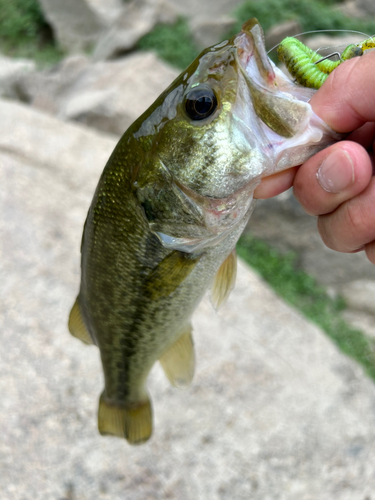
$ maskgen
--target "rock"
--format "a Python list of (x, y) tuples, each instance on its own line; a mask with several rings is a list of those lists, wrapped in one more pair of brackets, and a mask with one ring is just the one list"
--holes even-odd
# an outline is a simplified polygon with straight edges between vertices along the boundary
[(320, 238), (317, 228), (317, 219), (305, 213), (301, 206), (295, 198), (292, 189), (270, 200), (258, 200), (255, 210), (246, 229), (257, 237), (265, 241), (282, 253), (293, 251), (297, 255), (299, 267), (316, 278), (318, 282), (323, 285), (332, 287), (337, 290), (346, 283), (367, 277), (375, 282), (375, 266), (370, 263), (363, 252), (352, 254), (346, 254), (334, 251), (326, 247)]
[(180, 73), (161, 62), (153, 53), (138, 53), (121, 60), (110, 62), (99, 62), (89, 67), (81, 73), (74, 85), (63, 95), (59, 102), (58, 116), (65, 120), (74, 120), (107, 132), (120, 135), (139, 117), (170, 84)]
[[(49, 115), (19, 103), (0, 99), (0, 151), (5, 151), (19, 162), (24, 163), (28, 166), (26, 172), (34, 173), (34, 177), (29, 178), (32, 185), (39, 177), (37, 173), (38, 169), (48, 168), (48, 174), (49, 183), (53, 180), (58, 184), (87, 199), (92, 195), (97, 183), (100, 174), (116, 143), (114, 138), (87, 128), (78, 124), (65, 123)], [(60, 209), (51, 195), (49, 202), (51, 211), (55, 212)], [(14, 173), (14, 189), (22, 188), (23, 184)], [(7, 191), (0, 182), (1, 195), (12, 197), (11, 191)], [(38, 217), (44, 218), (48, 213), (39, 212)], [(27, 252), (27, 247), (20, 247), (20, 252)], [(3, 165), (0, 161), (0, 169), (4, 175)], [(17, 227), (9, 220), (10, 227)], [(0, 210), (0, 217), (4, 217), (4, 212)]]
[(369, 15), (374, 15), (375, 13), (375, 5), (373, 1), (374, 0), (357, 0), (356, 3), (358, 10), (364, 14)]
[(91, 8), (97, 15), (101, 21), (101, 24), (108, 26), (115, 21), (120, 14), (124, 7), (124, 3), (129, 0), (85, 0)]
[[(179, 14), (188, 19), (190, 25), (193, 31), (199, 23), (211, 22), (216, 19), (224, 18), (231, 15), (235, 8), (243, 2), (243, 0), (231, 0), (231, 3), (226, 0), (207, 0), (203, 2), (202, 0), (189, 0), (188, 2), (185, 0), (169, 0), (172, 6), (176, 9)], [(219, 38), (213, 43), (222, 41)]]
[(343, 13), (349, 17), (358, 17), (365, 18), (375, 14), (375, 5), (373, 0), (349, 0), (338, 7)]
[(19, 78), (17, 89), (21, 100), (30, 104), (45, 112), (56, 114), (59, 112), (59, 103), (64, 93), (68, 92), (79, 76), (89, 65), (89, 60), (85, 55), (76, 54), (68, 57), (52, 69), (32, 73)]
[(0, 55), (0, 97), (4, 97), (14, 99), (19, 99), (18, 83), (24, 76), (36, 71), (36, 66), (35, 62), (27, 59), (15, 59)]
[(195, 41), (199, 47), (204, 48), (208, 47), (217, 43), (223, 40), (224, 38), (234, 25), (236, 21), (232, 18), (228, 16), (224, 16), (208, 20), (197, 21), (193, 27), (192, 32)]
[(183, 392), (170, 387), (158, 366), (153, 369), (148, 383), (154, 406), (155, 431), (150, 443), (131, 449), (124, 440), (99, 436), (96, 427), (97, 401), (103, 385), (98, 350), (93, 346), (85, 346), (68, 334), (66, 325), (69, 310), (77, 292), (79, 280), (79, 250), (82, 228), (95, 184), (116, 141), (78, 125), (65, 123), (22, 104), (0, 101), (0, 339), (0, 426), (3, 432), (0, 447), (0, 497), (9, 500), (78, 499), (82, 500), (129, 499), (136, 500), (174, 498), (181, 500), (202, 499), (262, 500), (269, 498), (284, 500), (348, 500), (369, 498), (375, 490), (374, 464), (375, 460), (375, 388), (359, 366), (341, 353), (321, 331), (288, 306), (252, 271), (240, 262), (237, 284), (227, 304), (217, 314), (205, 299), (193, 319), (198, 368), (192, 386)]
[(343, 14), (348, 17), (357, 18), (363, 17), (363, 12), (359, 10), (357, 3), (357, 0), (350, 0), (348, 1), (347, 1), (337, 5), (336, 8), (338, 10)]
[(340, 292), (347, 303), (348, 307), (354, 310), (366, 312), (375, 316), (375, 280), (364, 279), (360, 279), (347, 283), (340, 287)]
[(290, 36), (294, 36), (299, 34), (303, 31), (301, 26), (299, 22), (292, 20), (293, 21), (288, 21), (275, 25), (271, 28), (265, 33), (265, 40), (267, 49), (269, 50), (273, 48), (279, 44), (283, 39)]
[(140, 52), (115, 61), (91, 63), (83, 56), (72, 56), (66, 60), (57, 69), (23, 80), (22, 91), (26, 101), (39, 109), (53, 114), (64, 120), (74, 120), (109, 133), (120, 135), (128, 128), (131, 123), (142, 114), (177, 76), (178, 72), (159, 60), (153, 53)]
[(352, 326), (366, 333), (366, 335), (370, 337), (375, 340), (375, 329), (374, 314), (370, 314), (365, 312), (351, 309), (347, 309), (342, 312), (342, 316), (344, 320)]
[(172, 23), (177, 20), (177, 16), (176, 12), (166, 0), (134, 0), (125, 4), (122, 12), (115, 21), (100, 37), (94, 50), (93, 57), (95, 61), (115, 58), (133, 49), (139, 39), (152, 30), (157, 23)]
[(364, 41), (364, 35), (356, 33), (350, 33), (345, 35), (337, 36), (317, 35), (317, 36), (310, 37), (305, 40), (305, 44), (313, 50), (318, 52), (323, 55), (327, 55), (333, 52), (337, 51), (341, 53), (347, 46), (353, 43), (358, 43)]
[(226, 0), (208, 0), (203, 2), (200, 0), (191, 0), (188, 2), (185, 0), (168, 0), (178, 13), (188, 20), (189, 26), (194, 39), (199, 47), (204, 48), (217, 43), (221, 42), (234, 25), (235, 21), (232, 14), (237, 5), (241, 4), (243, 0), (233, 0), (229, 2)]
[(92, 6), (89, 0), (40, 0), (44, 15), (52, 28), (56, 39), (60, 47), (67, 52), (77, 52), (90, 49), (105, 26), (104, 22), (100, 18), (97, 12)]

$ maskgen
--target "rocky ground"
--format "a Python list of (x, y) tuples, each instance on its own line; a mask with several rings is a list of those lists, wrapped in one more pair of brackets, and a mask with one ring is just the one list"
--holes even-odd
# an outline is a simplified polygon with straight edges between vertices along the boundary
[[(164, 89), (178, 73), (148, 52), (118, 56), (159, 21), (172, 22), (181, 13), (188, 15), (197, 43), (213, 43), (231, 22), (230, 15), (234, 2), (197, 2), (193, 10), (180, 0), (127, 2), (112, 0), (104, 8), (100, 0), (71, 0), (67, 9), (77, 22), (63, 22), (60, 0), (41, 0), (59, 40), (71, 54), (56, 67), (40, 72), (33, 62), (0, 58), (0, 207), (0, 334), (3, 348), (0, 352), (0, 497), (9, 500), (196, 499), (374, 500), (375, 482), (375, 388), (359, 367), (340, 353), (323, 333), (282, 302), (255, 273), (241, 263), (237, 285), (227, 305), (217, 315), (205, 299), (194, 320), (198, 360), (197, 373), (192, 387), (183, 393), (169, 387), (158, 367), (151, 373), (150, 388), (154, 402), (155, 432), (151, 443), (133, 449), (120, 440), (100, 437), (96, 429), (97, 400), (103, 385), (97, 349), (82, 345), (67, 333), (67, 316), (79, 284), (79, 245), (83, 222), (97, 179), (120, 134)], [(315, 219), (304, 214), (290, 192), (257, 205), (248, 229), (282, 251), (294, 250), (299, 256), (300, 266), (327, 286), (332, 294), (342, 293), (348, 302), (345, 318), (375, 337), (374, 316), (375, 269), (362, 254), (340, 255), (325, 248), (317, 234)], [(282, 26), (268, 34), (269, 45), (288, 34)], [(344, 4), (357, 13), (366, 8), (365, 0)], [(94, 43), (93, 57), (81, 53), (83, 48)], [(79, 23), (80, 14), (87, 24), (84, 30)], [(321, 38), (317, 46), (331, 45)]]
[(358, 365), (344, 356), (321, 331), (288, 306), (252, 271), (241, 263), (236, 287), (226, 306), (217, 315), (207, 299), (203, 302), (194, 318), (197, 359), (197, 372), (192, 386), (185, 391), (170, 388), (158, 366), (151, 373), (149, 387), (154, 402), (155, 430), (152, 440), (143, 446), (132, 448), (123, 440), (100, 437), (96, 428), (97, 403), (103, 384), (97, 348), (84, 345), (67, 332), (67, 315), (77, 292), (79, 280), (79, 249), (82, 227), (92, 194), (103, 165), (116, 141), (79, 125), (66, 123), (26, 106), (2, 100), (0, 104), (0, 269), (0, 320), (1, 324), (0, 379), (0, 497), (9, 500), (100, 500), (211, 499), (372, 500), (375, 489), (375, 387)]
[(317, 282), (327, 287), (329, 293), (335, 296), (339, 294), (343, 296), (347, 304), (347, 309), (342, 313), (346, 321), (363, 331), (368, 335), (375, 338), (375, 304), (373, 299), (375, 292), (375, 268), (367, 259), (363, 252), (355, 254), (343, 254), (328, 249), (321, 240), (317, 230), (317, 223), (316, 218), (306, 214), (294, 197), (291, 190), (272, 200), (259, 200), (249, 223), (247, 230), (268, 243), (282, 253), (293, 252), (298, 256), (298, 266), (316, 278)]

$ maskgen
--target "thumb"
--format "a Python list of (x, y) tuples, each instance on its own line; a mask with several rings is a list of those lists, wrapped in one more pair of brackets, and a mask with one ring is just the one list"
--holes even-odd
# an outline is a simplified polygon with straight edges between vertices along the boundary
[(334, 70), (329, 76), (324, 84), (311, 99), (310, 103), (316, 114), (320, 117), (334, 130), (341, 133), (348, 133), (360, 127), (366, 122), (375, 122), (375, 92), (373, 91), (375, 83), (375, 50), (360, 57), (356, 57), (343, 63)]

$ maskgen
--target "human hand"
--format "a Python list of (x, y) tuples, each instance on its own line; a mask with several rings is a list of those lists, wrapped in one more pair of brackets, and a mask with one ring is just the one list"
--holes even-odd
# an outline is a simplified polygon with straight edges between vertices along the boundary
[(324, 243), (331, 249), (349, 253), (364, 250), (369, 260), (375, 265), (375, 178), (373, 172), (375, 137), (375, 51), (360, 57), (353, 58), (336, 68), (310, 101), (313, 109), (331, 128), (340, 133), (351, 133), (346, 139), (319, 152), (302, 165), (274, 175), (264, 179), (254, 193), (254, 197), (265, 199), (279, 194), (293, 185), (295, 195), (307, 213), (318, 216), (318, 229)]

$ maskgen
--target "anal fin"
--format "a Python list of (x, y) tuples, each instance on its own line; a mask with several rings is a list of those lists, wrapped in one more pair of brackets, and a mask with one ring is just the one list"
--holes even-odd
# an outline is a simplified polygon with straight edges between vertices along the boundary
[(194, 374), (195, 364), (195, 357), (191, 325), (189, 329), (181, 335), (178, 339), (159, 359), (166, 376), (174, 387), (183, 387), (189, 384), (192, 380)]
[(83, 321), (78, 301), (78, 297), (73, 306), (69, 316), (68, 327), (71, 335), (79, 339), (86, 344), (93, 344), (93, 341)]
[(150, 437), (152, 433), (152, 415), (151, 404), (148, 399), (144, 402), (138, 404), (128, 408), (123, 406), (112, 405), (106, 401), (104, 395), (102, 394), (99, 401), (98, 422), (98, 428), (101, 435), (110, 435), (126, 439), (132, 445), (137, 445), (146, 442)]
[(211, 292), (211, 300), (213, 305), (215, 309), (218, 309), (227, 299), (235, 284), (237, 271), (237, 260), (236, 251), (234, 248), (229, 255), (224, 261), (221, 265), (215, 276)]

